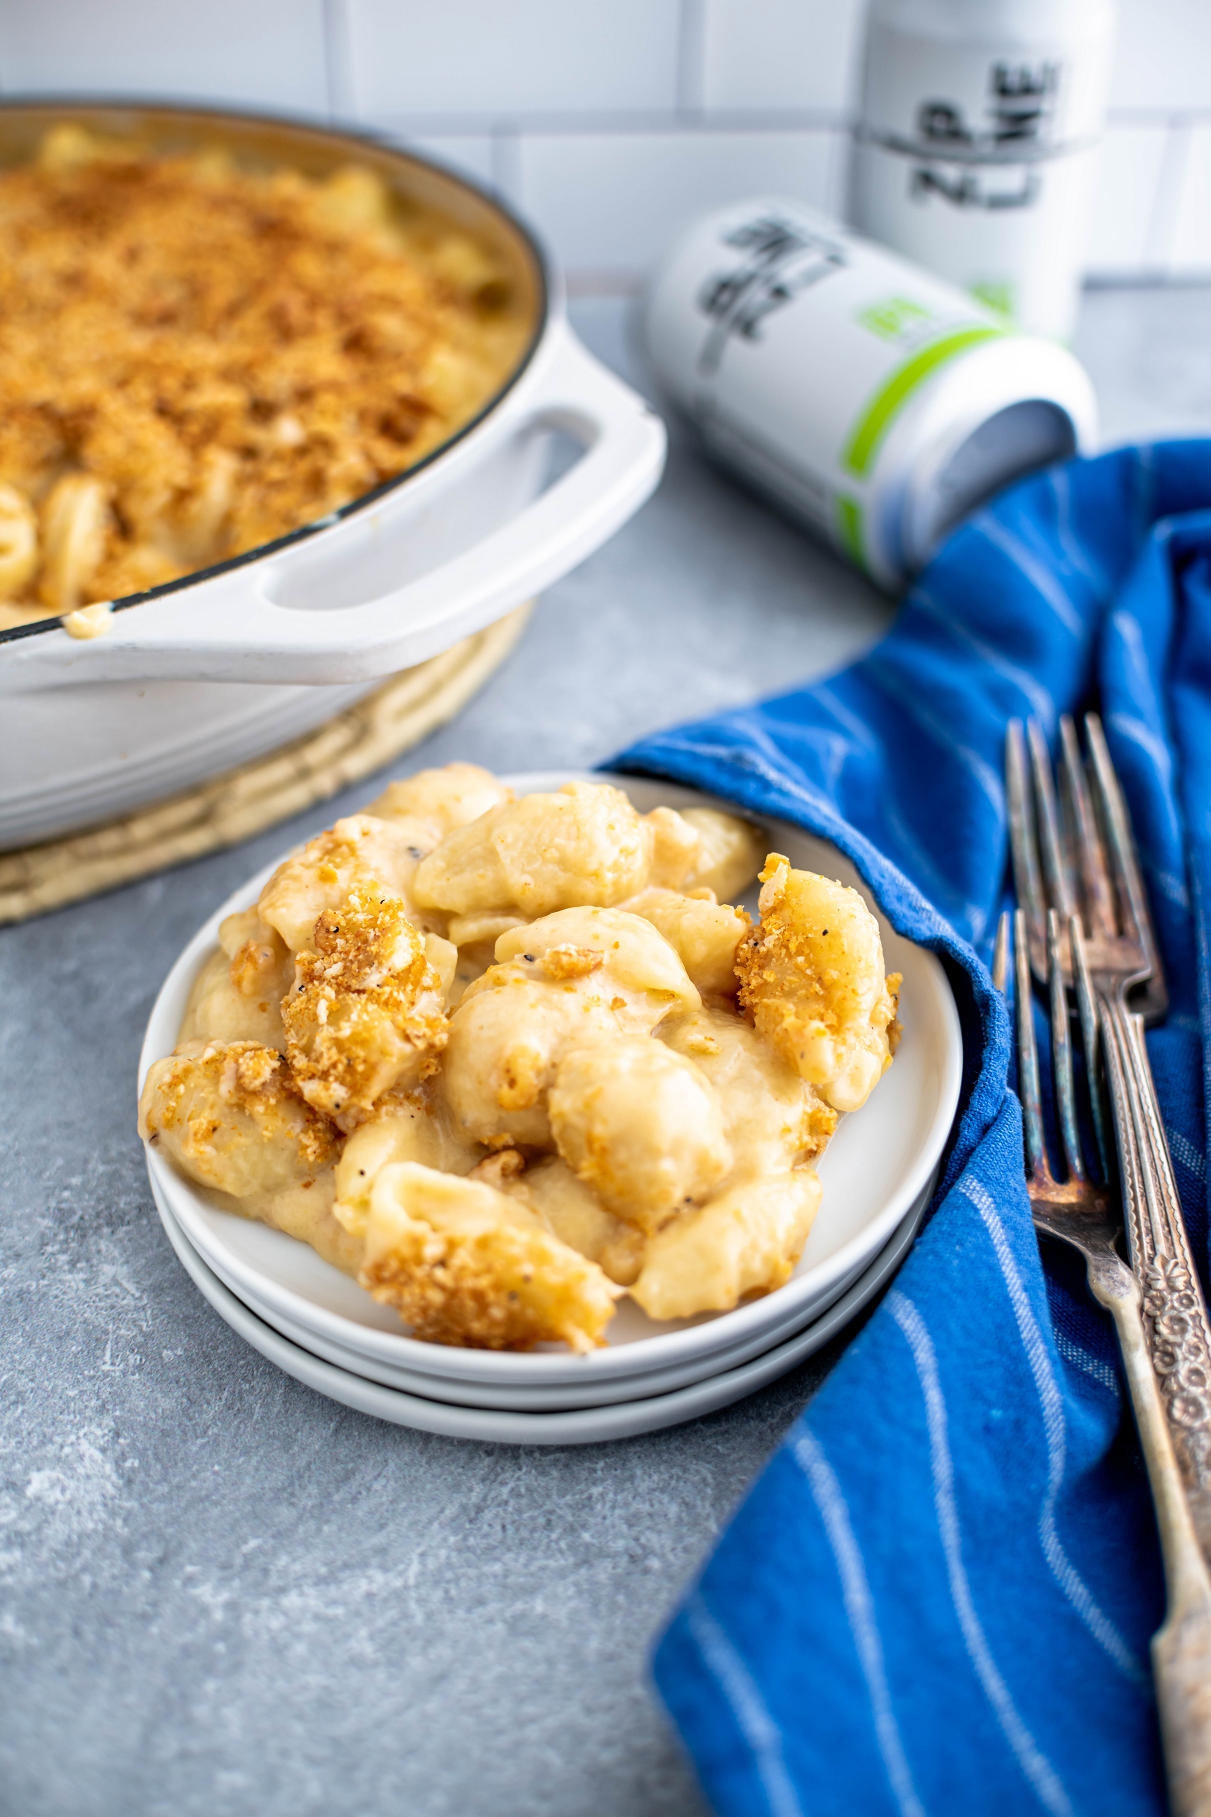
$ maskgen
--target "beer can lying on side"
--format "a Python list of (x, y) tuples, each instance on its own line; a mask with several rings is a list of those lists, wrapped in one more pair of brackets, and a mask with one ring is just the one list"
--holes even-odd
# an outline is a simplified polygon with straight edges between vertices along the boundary
[(712, 454), (824, 536), (890, 590), (902, 586), (964, 515), (1015, 477), (1092, 447), (1096, 434), (1096, 404), (1091, 382), (1074, 356), (1054, 342), (1020, 334), (960, 290), (791, 199), (760, 198), (713, 212), (686, 229), (655, 274), (645, 303), (644, 334), (654, 376), (669, 400), (692, 419)]

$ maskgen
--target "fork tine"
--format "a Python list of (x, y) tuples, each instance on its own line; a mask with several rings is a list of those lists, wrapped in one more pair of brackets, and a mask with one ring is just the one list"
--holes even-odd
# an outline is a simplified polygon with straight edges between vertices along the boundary
[(1031, 1173), (1048, 1170), (1043, 1132), (1038, 1057), (1034, 1027), (1027, 926), (1024, 912), (1019, 908), (1014, 917), (1015, 986), (1019, 1093), (1022, 1104), (1026, 1153)]
[(1137, 860), (1128, 812), (1110, 756), (1099, 716), (1090, 712), (1085, 718), (1085, 728), (1109, 842), (1111, 859), (1119, 891), (1124, 933), (1142, 943), (1151, 957), (1155, 960), (1155, 944), (1145, 891)]
[(1007, 725), (1006, 752), (1006, 786), (1015, 887), (1019, 905), (1026, 913), (1031, 937), (1040, 944), (1044, 936), (1045, 906), (1039, 862), (1032, 795), (1022, 721), (1012, 718)]
[[(1067, 999), (1060, 949), (1060, 921), (1054, 909), (1048, 912), (1047, 949), (1053, 1079), (1056, 1107), (1067, 1177), (1082, 1180), (1087, 1177), (1082, 1155), (1077, 1119)], [(1074, 915), (1068, 925), (1077, 919)]]
[(1114, 901), (1101, 840), (1089, 793), (1074, 721), (1070, 715), (1064, 715), (1060, 722), (1062, 754), (1062, 776), (1065, 800), (1070, 812), (1070, 819), (1091, 932), (1111, 936), (1116, 932)]
[(1060, 827), (1049, 753), (1038, 720), (1031, 718), (1026, 727), (1035, 793), (1040, 853), (1049, 902), (1065, 919), (1077, 910)]
[(996, 935), (992, 965), (992, 980), (995, 988), (1004, 996), (1006, 992), (1008, 976), (1010, 920), (1010, 912), (1006, 909), (1000, 916)]
[(1074, 984), (1080, 1021), (1090, 1102), (1102, 1179), (1105, 1183), (1111, 1181), (1109, 1151), (1099, 1057), (1099, 1026), (1087, 963), (1084, 939), (1078, 917), (1072, 916), (1068, 922)]
[(1162, 1019), (1168, 1008), (1168, 996), (1129, 812), (1108, 750), (1099, 716), (1090, 713), (1086, 717), (1086, 734), (1091, 757), (1091, 771), (1097, 786), (1102, 823), (1106, 826), (1112, 870), (1117, 887), (1124, 939), (1135, 942), (1142, 956), (1137, 978), (1146, 977), (1146, 986), (1136, 1003), (1149, 1023)]

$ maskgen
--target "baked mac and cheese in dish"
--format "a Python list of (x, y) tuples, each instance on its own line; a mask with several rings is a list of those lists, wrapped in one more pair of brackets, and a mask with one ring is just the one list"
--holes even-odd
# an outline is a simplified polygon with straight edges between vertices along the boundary
[(95, 135), (77, 123), (51, 128), (33, 161), (0, 171), (0, 629), (99, 607), (69, 627), (83, 632), (103, 621), (103, 605), (178, 579), (312, 523), (413, 466), (478, 415), (517, 366), (531, 329), (501, 258), (456, 224), (400, 200), (376, 172), (352, 162), (321, 178), (288, 169), (243, 168), (219, 146), (171, 155)]
[[(886, 977), (878, 924), (855, 889), (790, 867), (747, 822), (708, 808), (637, 810), (616, 786), (585, 781), (522, 797), (476, 766), (456, 764), (394, 783), (364, 812), (339, 821), (278, 867), (253, 907), (229, 916), (194, 986), (175, 1053), (150, 1067), (140, 1103), (140, 1133), (217, 1204), (302, 1239), (397, 1312), (418, 1339), (511, 1350), (561, 1340), (579, 1352), (600, 1344), (623, 1292), (657, 1321), (727, 1309), (785, 1283), (802, 1251), (822, 1196), (816, 1164), (842, 1113), (860, 1107), (893, 1059), (899, 977)], [(763, 859), (758, 922), (734, 905)]]

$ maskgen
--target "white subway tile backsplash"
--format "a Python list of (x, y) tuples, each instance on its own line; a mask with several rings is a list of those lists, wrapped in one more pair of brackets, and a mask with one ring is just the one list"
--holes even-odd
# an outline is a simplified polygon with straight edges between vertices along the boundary
[(1111, 92), (1111, 108), (1142, 108), (1176, 111), (1211, 107), (1211, 7), (1206, 0), (1120, 0), (1119, 30)]
[(618, 110), (671, 110), (676, 104), (680, 0), (513, 0), (506, 6), (499, 0), (340, 0), (352, 103), (358, 111), (374, 115), (480, 114), (505, 119), (518, 113)]
[(789, 194), (826, 208), (836, 208), (838, 133), (824, 129), (818, 131), (754, 132), (701, 131), (602, 135), (528, 135), (520, 144), (520, 204), (569, 272), (645, 273), (685, 222), (705, 209), (761, 193)]
[(1159, 186), (1169, 138), (1168, 127), (1115, 125), (1107, 131), (1102, 148), (1100, 170), (1087, 261), (1089, 273), (1101, 277), (1117, 277), (1162, 265), (1164, 255), (1156, 243)]
[(1182, 169), (1178, 175), (1169, 270), (1185, 277), (1200, 274), (1211, 276), (1211, 122), (1190, 128)]
[(193, 98), (326, 113), (328, 88), (321, 0), (206, 0), (204, 5), (177, 0), (16, 0), (0, 8), (0, 88), (4, 93), (39, 92)]
[(704, 33), (704, 106), (710, 109), (812, 109), (840, 115), (855, 103), (865, 8), (864, 0), (704, 0), (706, 9)]
[[(838, 210), (849, 150), (840, 126), (855, 105), (867, 0), (204, 0), (0, 0), (0, 92), (153, 95), (357, 117), (494, 187), (537, 220), (581, 288), (634, 278), (648, 268), (678, 224), (699, 208), (761, 190), (788, 190)], [(1211, 0), (1122, 0), (1110, 114), (1088, 266), (1101, 279), (1211, 273)]]

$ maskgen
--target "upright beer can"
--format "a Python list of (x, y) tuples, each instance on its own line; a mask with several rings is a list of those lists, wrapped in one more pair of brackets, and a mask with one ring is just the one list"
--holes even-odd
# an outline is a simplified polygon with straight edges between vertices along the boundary
[(1067, 341), (1073, 330), (1088, 237), (1113, 45), (1114, 0), (871, 0), (852, 174), (851, 215), (856, 227), (963, 288), (1028, 331)]

